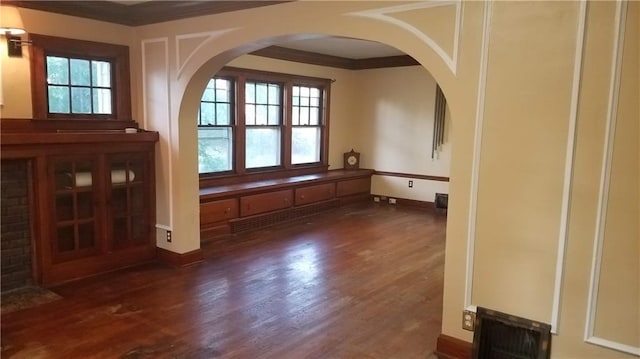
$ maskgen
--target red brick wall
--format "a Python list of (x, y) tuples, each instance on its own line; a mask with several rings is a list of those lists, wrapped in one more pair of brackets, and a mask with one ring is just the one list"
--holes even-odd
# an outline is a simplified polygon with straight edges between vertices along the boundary
[(28, 162), (24, 160), (2, 160), (0, 170), (0, 205), (1, 209), (0, 226), (0, 257), (1, 291), (4, 292), (8, 290), (18, 288), (32, 283), (32, 272), (30, 216)]

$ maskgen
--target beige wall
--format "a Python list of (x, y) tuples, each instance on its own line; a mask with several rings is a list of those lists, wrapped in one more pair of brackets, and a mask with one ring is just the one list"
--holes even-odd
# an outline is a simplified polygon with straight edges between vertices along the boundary
[[(595, 339), (585, 342), (599, 194), (616, 24), (616, 2), (590, 2), (586, 18), (584, 53), (575, 53), (581, 38), (580, 25), (583, 15), (580, 2), (464, 2), (464, 12), (457, 12), (455, 4), (429, 7), (430, 3), (402, 2), (337, 1), (333, 2), (295, 2), (234, 13), (206, 16), (133, 29), (65, 17), (66, 24), (91, 24), (80, 35), (105, 40), (105, 26), (113, 26), (115, 33), (134, 34), (131, 43), (134, 60), (133, 89), (136, 112), (149, 128), (158, 128), (162, 137), (160, 161), (167, 180), (158, 190), (158, 196), (166, 199), (168, 224), (174, 231), (174, 243), (158, 245), (181, 254), (199, 247), (195, 112), (207, 79), (230, 60), (248, 51), (300, 33), (324, 33), (376, 40), (396, 47), (416, 58), (442, 86), (449, 104), (451, 118), (448, 140), (452, 144), (451, 153), (443, 318), (442, 333), (470, 341), (473, 335), (460, 327), (460, 315), (466, 304), (481, 305), (544, 321), (558, 320), (552, 346), (553, 358), (628, 358), (638, 344), (632, 340), (633, 319), (620, 326), (608, 325), (607, 319), (638, 312), (632, 286), (619, 293), (626, 298), (617, 305), (609, 305), (605, 297), (595, 311)], [(613, 140), (614, 160), (626, 165), (612, 165), (612, 180), (624, 187), (638, 177), (638, 139), (626, 133), (636, 131), (640, 111), (637, 81), (621, 82), (620, 125), (629, 130)], [(639, 239), (616, 234), (637, 232), (637, 222), (613, 222), (605, 220), (611, 231), (604, 236), (602, 270), (605, 285), (620, 274), (622, 283), (638, 284), (637, 256)], [(638, 3), (630, 2), (622, 78), (638, 78)], [(357, 128), (336, 119), (336, 129), (332, 129), (331, 164), (341, 163), (340, 153), (350, 146), (346, 132)], [(23, 66), (14, 63), (15, 71), (7, 71), (8, 61), (3, 55), (3, 81), (10, 81), (22, 91), (29, 86)], [(639, 219), (638, 202), (613, 200), (609, 213), (627, 212)], [(39, 14), (39, 32), (60, 34), (55, 25), (56, 16)], [(14, 113), (28, 114), (27, 103), (6, 104)], [(358, 114), (343, 110), (358, 123), (365, 121)], [(537, 289), (538, 301), (524, 297)], [(394, 167), (385, 160), (381, 169)], [(483, 41), (484, 30), (489, 30), (487, 41)], [(437, 17), (437, 24), (424, 20)], [(152, 83), (164, 84), (160, 91)], [(488, 55), (483, 67), (483, 50)]]

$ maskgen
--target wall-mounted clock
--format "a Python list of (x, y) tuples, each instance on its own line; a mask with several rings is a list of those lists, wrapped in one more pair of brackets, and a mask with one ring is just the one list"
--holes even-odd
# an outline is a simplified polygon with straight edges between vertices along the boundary
[(344, 169), (351, 170), (359, 169), (360, 163), (360, 153), (356, 152), (353, 149), (349, 152), (344, 153), (344, 165), (343, 163)]

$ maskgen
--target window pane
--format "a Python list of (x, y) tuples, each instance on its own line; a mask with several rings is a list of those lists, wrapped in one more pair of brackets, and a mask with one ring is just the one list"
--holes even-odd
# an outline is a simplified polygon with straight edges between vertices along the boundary
[(280, 102), (280, 87), (279, 85), (271, 84), (270, 86), (269, 84), (268, 95), (268, 103), (273, 105), (275, 104), (279, 104)]
[(198, 157), (199, 173), (223, 172), (232, 170), (233, 159), (232, 142), (232, 128), (228, 127), (217, 128), (198, 128)]
[(309, 123), (309, 108), (307, 107), (301, 107), (300, 110), (300, 125), (308, 125)]
[(220, 103), (216, 104), (216, 124), (219, 125), (229, 125), (231, 124), (230, 119), (231, 118), (230, 113), (230, 105), (228, 104), (223, 103)]
[(300, 99), (301, 105), (302, 106), (309, 106), (309, 98), (307, 97), (303, 97)]
[(219, 102), (230, 102), (229, 95), (229, 91), (225, 89), (216, 89), (216, 100)]
[(267, 120), (267, 106), (265, 105), (256, 105), (256, 125), (265, 125), (268, 123)]
[(267, 102), (267, 90), (268, 88), (266, 84), (256, 84), (256, 103), (262, 104), (266, 104)]
[(303, 97), (308, 97), (310, 92), (308, 87), (300, 87), (300, 95)]
[(278, 106), (269, 106), (268, 111), (268, 124), (271, 125), (278, 125), (281, 123), (280, 118), (280, 107)]
[(111, 104), (112, 105), (111, 93), (111, 89), (99, 89), (93, 88), (93, 112), (97, 114), (112, 114)]
[(102, 87), (111, 87), (111, 63), (104, 61), (91, 61), (92, 71), (93, 86)]
[(315, 97), (312, 97), (311, 99), (310, 106), (317, 107), (319, 107), (320, 103), (319, 102), (319, 98)]
[(245, 88), (245, 102), (248, 103), (255, 103), (255, 84), (251, 83), (246, 83)]
[(245, 121), (246, 125), (255, 125), (255, 105), (246, 104), (245, 109)]
[(215, 123), (215, 103), (202, 102), (200, 106), (200, 124), (203, 125), (214, 125)]
[(69, 88), (65, 86), (48, 86), (48, 101), (49, 113), (70, 113), (69, 104)]
[(48, 56), (46, 57), (47, 65), (47, 84), (68, 84), (69, 82), (68, 63), (68, 59), (59, 57)]
[(229, 90), (230, 88), (230, 80), (224, 79), (215, 79), (215, 87), (218, 89), (222, 89)]
[(293, 96), (292, 101), (292, 105), (295, 106), (299, 106), (300, 104), (300, 97), (298, 96)]
[(215, 101), (215, 90), (210, 88), (206, 88), (203, 94), (201, 101), (206, 101), (211, 102)]
[(319, 127), (294, 127), (292, 130), (292, 164), (313, 163), (320, 161), (320, 146), (321, 132)]
[(319, 109), (317, 108), (310, 108), (310, 113), (309, 124), (312, 125), (320, 125), (320, 116)]
[(88, 60), (76, 59), (70, 59), (71, 83), (71, 85), (90, 86), (91, 82), (90, 71), (90, 63)]
[(293, 107), (292, 110), (292, 125), (297, 126), (295, 125), (299, 125), (299, 107)]
[(280, 128), (247, 128), (246, 133), (246, 168), (253, 168), (277, 166), (280, 165), (280, 155), (281, 151), (280, 146)]
[(71, 87), (71, 100), (72, 113), (91, 113), (91, 92), (90, 88), (83, 88)]
[(317, 88), (311, 88), (310, 92), (310, 96), (315, 98), (319, 98), (320, 96), (320, 90)]
[(293, 86), (293, 94), (292, 94), (294, 97), (298, 97), (299, 95), (300, 89), (299, 91), (299, 86)]

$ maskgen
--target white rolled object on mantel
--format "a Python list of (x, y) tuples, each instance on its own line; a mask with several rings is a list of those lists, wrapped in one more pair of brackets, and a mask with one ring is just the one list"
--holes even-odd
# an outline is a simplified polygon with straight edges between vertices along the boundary
[[(92, 172), (76, 172), (75, 177), (75, 187), (88, 187), (92, 185)], [(71, 181), (72, 175), (71, 173), (66, 173), (67, 176)], [(72, 185), (74, 184), (72, 181)]]
[[(127, 181), (127, 171), (125, 170), (112, 170), (111, 173), (111, 183), (114, 184), (119, 184), (126, 183)], [(128, 171), (129, 177), (128, 179), (130, 183), (131, 182), (133, 181), (135, 177), (135, 173), (131, 170)]]
[[(76, 172), (75, 177), (75, 187), (88, 187), (92, 186), (92, 172)], [(127, 182), (127, 170), (111, 170), (111, 184), (122, 184)], [(135, 173), (131, 170), (128, 171), (129, 177), (129, 183), (135, 179)], [(72, 178), (72, 173), (65, 173), (70, 183)], [(69, 184), (72, 185), (72, 183)]]

